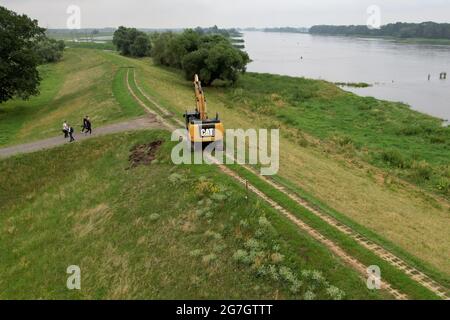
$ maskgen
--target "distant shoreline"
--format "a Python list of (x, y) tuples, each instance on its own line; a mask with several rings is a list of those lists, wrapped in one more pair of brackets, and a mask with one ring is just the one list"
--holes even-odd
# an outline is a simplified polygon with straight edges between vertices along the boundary
[(389, 40), (401, 43), (414, 44), (425, 44), (446, 45), (450, 45), (450, 39), (443, 39), (435, 38), (437, 39), (425, 38), (404, 38), (389, 36), (380, 36), (360, 34), (351, 35), (345, 34), (328, 34), (322, 33), (324, 34), (305, 32), (277, 31), (256, 30), (245, 30), (242, 32), (253, 32), (272, 33), (295, 34), (305, 34), (313, 36), (339, 37), (356, 38), (374, 39)]

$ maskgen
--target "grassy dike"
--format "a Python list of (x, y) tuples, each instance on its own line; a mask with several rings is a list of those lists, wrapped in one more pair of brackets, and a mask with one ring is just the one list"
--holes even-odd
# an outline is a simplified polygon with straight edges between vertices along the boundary
[[(377, 147), (382, 151), (385, 145), (393, 149), (406, 143), (411, 147), (414, 141), (424, 140), (419, 145), (435, 168), (441, 168), (445, 162), (429, 143), (431, 139), (426, 130), (420, 130), (418, 135), (405, 135), (396, 141), (397, 132), (391, 128), (400, 128), (409, 123), (405, 117), (419, 118), (419, 125), (438, 125), (437, 120), (414, 112), (399, 104), (391, 115), (389, 108), (395, 105), (385, 102), (376, 102), (374, 114), (380, 113), (386, 115), (386, 133), (382, 118), (376, 126), (372, 117), (365, 133), (362, 121), (359, 126), (354, 117), (365, 120), (364, 108), (373, 100), (348, 94), (328, 83), (303, 79), (266, 75), (246, 74), (236, 86), (229, 88), (218, 86), (206, 89), (210, 111), (219, 112), (227, 128), (280, 127), (282, 135), (281, 148), (281, 166), (279, 174), (275, 179), (279, 179), (301, 194), (311, 195), (311, 199), (332, 210), (338, 219), (351, 226), (360, 226), (363, 234), (375, 241), (384, 245), (391, 243), (396, 253), (420, 268), (444, 284), (448, 283), (449, 266), (447, 257), (449, 252), (448, 214), (450, 210), (447, 201), (430, 192), (432, 183), (412, 184), (396, 179), (412, 168), (393, 168), (384, 161), (376, 158)], [(113, 98), (113, 114), (104, 103), (97, 111), (105, 117), (98, 122), (112, 122), (136, 116), (142, 112), (124, 86), (126, 67), (135, 67), (139, 85), (159, 103), (181, 119), (181, 114), (194, 105), (192, 86), (179, 72), (154, 66), (148, 59), (138, 60), (121, 57), (114, 53), (95, 50), (70, 49), (68, 58), (82, 54), (87, 61), (96, 56), (96, 63), (78, 69), (77, 76), (88, 79), (93, 76), (88, 70), (102, 66), (107, 72), (108, 85), (100, 85), (100, 80), (85, 83), (86, 88), (99, 84), (88, 96), (98, 91), (99, 97), (107, 93)], [(381, 293), (368, 292), (364, 287), (364, 283), (349, 269), (340, 265), (324, 248), (298, 233), (294, 227), (268, 209), (267, 217), (273, 227), (283, 225), (274, 238), (281, 237), (285, 240), (284, 262), (300, 259), (302, 265), (288, 264), (301, 278), (301, 270), (317, 268), (323, 272), (327, 280), (346, 292), (346, 298), (379, 298)], [(53, 121), (47, 112), (28, 113), (26, 118), (16, 122), (12, 112), (0, 114), (0, 124), (11, 123), (22, 129), (6, 136), (7, 144), (29, 140), (33, 137), (22, 128), (30, 120), (41, 124), (37, 128), (47, 128)], [(263, 268), (255, 274), (248, 261), (250, 253), (255, 257), (255, 250), (240, 243), (228, 257), (232, 257), (234, 270), (248, 269), (251, 278), (277, 283), (269, 274), (273, 268)], [(434, 297), (387, 266), (380, 264), (385, 275), (412, 297), (420, 298)], [(376, 259), (347, 240), (341, 239), (318, 221), (310, 220), (316, 227), (350, 250), (365, 262), (370, 263)], [(81, 79), (70, 74), (62, 73), (62, 81), (56, 81), (52, 74), (43, 83), (63, 83), (60, 95), (65, 96), (69, 87), (75, 88), (73, 97), (80, 97), (82, 84), (71, 86)], [(281, 287), (282, 297), (311, 297), (307, 285), (295, 295), (290, 292), (293, 278), (285, 273), (286, 282)], [(139, 296), (128, 292), (117, 295), (107, 288), (108, 281), (104, 280), (97, 293), (97, 297)], [(33, 202), (37, 195), (29, 195), (30, 190), (21, 190), (22, 179), (13, 189), (17, 192), (4, 194), (14, 199), (15, 194), (25, 195), (25, 203)], [(17, 263), (13, 270), (27, 264), (26, 254), (12, 255), (5, 270)], [(50, 101), (47, 106), (53, 111), (70, 115), (76, 113), (68, 110), (71, 104), (58, 104)], [(202, 260), (206, 256), (204, 263), (218, 258), (214, 251), (201, 254), (192, 247), (193, 255)], [(13, 171), (9, 171), (10, 162), (3, 161), (2, 173), (14, 177)], [(50, 73), (61, 68), (66, 70), (65, 61), (61, 64), (48, 66)], [(323, 289), (313, 291), (317, 297), (331, 298)], [(104, 187), (99, 181), (89, 180), (93, 190)], [(269, 286), (265, 296), (272, 297), (279, 290)], [(96, 246), (96, 242), (102, 240), (99, 235), (91, 245), (83, 241), (83, 246)], [(150, 296), (174, 297), (173, 293), (164, 290), (164, 294)], [(38, 136), (51, 136), (54, 132), (42, 130)], [(38, 283), (43, 289), (36, 296), (49, 294), (42, 283)], [(91, 149), (100, 156), (102, 147), (96, 145)], [(298, 252), (297, 246), (307, 242), (309, 247)], [(207, 294), (194, 297), (217, 297), (205, 288)], [(52, 280), (54, 284), (65, 279), (64, 274)], [(19, 272), (8, 276), (9, 281), (19, 277)], [(360, 147), (354, 142), (360, 138), (366, 139)], [(53, 210), (58, 204), (53, 201), (46, 209)], [(236, 250), (245, 250), (247, 255), (240, 252), (234, 261)], [(335, 127), (335, 122), (343, 121), (346, 125)], [(107, 152), (110, 156), (116, 152), (114, 147)], [(22, 167), (12, 166), (21, 175)], [(27, 241), (23, 235), (22, 242), (32, 244), (34, 240)], [(39, 223), (41, 230), (45, 229), (46, 222)], [(361, 113), (351, 114), (354, 106)], [(15, 211), (14, 215), (21, 216), (22, 209)], [(119, 200), (122, 194), (110, 194)], [(121, 169), (111, 165), (111, 172)], [(137, 201), (143, 201), (153, 207), (149, 202), (139, 197)], [(29, 272), (27, 280), (33, 279), (33, 274)], [(440, 145), (445, 156), (445, 143)], [(100, 162), (107, 167), (113, 162)], [(53, 167), (57, 167), (57, 162), (48, 162)], [(442, 135), (440, 129), (431, 134)], [(85, 108), (90, 108), (96, 104), (88, 103)], [(263, 185), (264, 192), (273, 192)], [(78, 194), (78, 200), (83, 199), (84, 194)], [(28, 222), (32, 220), (32, 214), (28, 213)], [(133, 285), (143, 279), (133, 279)], [(331, 270), (343, 268), (336, 274)], [(128, 147), (129, 143), (116, 138)], [(99, 245), (97, 253), (105, 249)], [(107, 277), (99, 272), (96, 277)], [(147, 198), (152, 199), (153, 195), (146, 193)], [(298, 100), (298, 106), (290, 103)], [(74, 152), (66, 155), (76, 157)], [(259, 226), (259, 217), (254, 226)], [(56, 186), (56, 179), (50, 185)], [(53, 240), (60, 241), (58, 235)], [(42, 264), (40, 272), (46, 268)], [(55, 132), (59, 133), (59, 124)], [(8, 219), (15, 220), (9, 214)], [(246, 219), (242, 215), (239, 221)], [(56, 271), (64, 266), (60, 264)], [(298, 96), (289, 97), (290, 93)], [(373, 117), (372, 112), (366, 116)]]
[[(292, 212), (296, 213), (299, 217), (317, 230), (320, 230), (325, 236), (334, 241), (352, 255), (356, 257), (366, 265), (378, 265), (383, 271), (383, 278), (396, 287), (407, 293), (411, 299), (439, 299), (435, 294), (413, 281), (406, 275), (378, 257), (334, 229), (305, 209), (297, 204), (288, 197), (240, 166), (234, 165), (231, 168), (238, 173), (241, 177), (245, 177), (251, 183), (273, 199)], [(287, 185), (297, 193), (332, 216), (345, 223), (370, 239), (372, 239), (384, 247), (390, 250), (412, 265), (417, 267), (432, 276), (437, 280), (445, 285), (448, 285), (448, 279), (438, 272), (432, 267), (413, 257), (393, 244), (360, 225), (356, 224), (341, 214), (323, 204), (312, 196), (299, 189), (294, 187), (286, 181), (279, 177), (274, 178), (283, 184)], [(133, 81), (130, 73), (130, 85), (137, 94), (140, 99), (150, 106), (152, 106), (151, 102), (139, 92), (135, 82)], [(153, 108), (155, 112), (163, 116), (157, 108)]]
[[(27, 155), (23, 155), (0, 161), (0, 181), (9, 181), (0, 185), (0, 226), (0, 248), (3, 255), (0, 264), (1, 299), (20, 298), (80, 299), (193, 298), (277, 299), (320, 298), (372, 299), (389, 298), (382, 293), (369, 291), (356, 273), (330, 254), (328, 250), (301, 232), (254, 196), (246, 200), (244, 189), (213, 166), (174, 166), (169, 158), (173, 143), (168, 143), (169, 133), (162, 131), (143, 132), (112, 135)], [(151, 165), (129, 168), (130, 149), (136, 144), (147, 143), (156, 140), (166, 140)], [(74, 264), (80, 266), (82, 274), (82, 291), (66, 290), (66, 267)]]
[[(412, 148), (422, 148), (429, 158), (443, 166), (446, 160), (441, 156), (447, 152), (445, 148), (436, 148), (430, 144), (427, 135), (399, 137), (394, 128), (400, 127), (412, 119), (434, 126), (439, 134), (448, 134), (439, 127), (438, 120), (410, 110), (403, 105), (359, 97), (341, 90), (335, 86), (326, 82), (269, 75), (248, 74), (233, 88), (216, 87), (206, 88), (210, 112), (219, 112), (226, 128), (281, 128), (280, 171), (278, 176), (338, 212), (348, 220), (365, 227), (373, 233), (430, 266), (447, 284), (450, 267), (447, 257), (450, 252), (449, 242), (448, 213), (450, 209), (448, 201), (424, 188), (398, 177), (396, 171), (382, 164), (378, 165), (370, 158), (369, 146), (364, 146), (358, 151), (349, 140), (340, 138), (334, 133), (337, 129), (354, 134), (382, 151), (383, 145), (402, 150), (406, 148), (403, 143)], [(120, 60), (136, 69), (137, 81), (143, 90), (181, 119), (182, 113), (193, 104), (192, 86), (178, 71), (154, 66), (147, 60), (133, 60), (113, 55), (112, 59)], [(279, 117), (252, 106), (258, 101), (267, 101), (269, 109), (293, 112), (294, 108), (286, 103), (287, 99), (282, 92), (298, 88), (299, 93), (308, 96), (308, 92), (314, 92), (312, 100), (325, 105), (328, 109), (318, 108), (299, 112), (292, 117), (303, 117), (306, 124), (302, 130)], [(385, 127), (382, 120), (369, 119), (373, 125), (366, 125), (365, 117), (372, 117), (371, 113), (366, 116), (361, 110), (374, 102), (377, 106), (373, 112), (388, 116)], [(244, 98), (232, 99), (233, 92)], [(351, 108), (360, 110), (353, 115)], [(332, 137), (326, 138), (327, 129)], [(334, 124), (343, 121), (343, 126)], [(419, 144), (414, 147), (415, 140)], [(353, 120), (359, 117), (360, 121)]]

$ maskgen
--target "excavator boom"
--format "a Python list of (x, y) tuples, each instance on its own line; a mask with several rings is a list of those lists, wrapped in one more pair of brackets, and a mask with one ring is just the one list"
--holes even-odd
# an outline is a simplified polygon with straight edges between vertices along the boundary
[(208, 118), (207, 115), (206, 99), (202, 88), (201, 83), (198, 77), (198, 75), (195, 75), (194, 82), (196, 99), (197, 109), (200, 114), (200, 120), (204, 121)]

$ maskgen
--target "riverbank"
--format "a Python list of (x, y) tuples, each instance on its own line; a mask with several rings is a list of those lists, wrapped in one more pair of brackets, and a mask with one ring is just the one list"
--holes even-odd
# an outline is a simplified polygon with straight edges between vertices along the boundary
[(296, 77), (303, 77), (340, 83), (365, 83), (373, 85), (367, 88), (350, 88), (352, 92), (365, 96), (370, 96), (384, 100), (402, 102), (409, 105), (415, 110), (444, 119), (450, 119), (450, 110), (447, 103), (450, 99), (449, 80), (439, 80), (439, 74), (445, 72), (450, 73), (450, 46), (439, 46), (420, 44), (410, 44), (392, 41), (380, 38), (363, 38), (283, 33), (247, 32), (244, 34), (246, 49), (253, 61), (248, 66), (248, 71), (264, 73), (279, 74)]
[(338, 37), (345, 37), (359, 39), (371, 39), (386, 40), (400, 43), (411, 44), (420, 44), (441, 45), (450, 45), (450, 39), (446, 39), (416, 38), (404, 38), (389, 36), (382, 36), (358, 34), (353, 35), (343, 34), (324, 34), (308, 33), (309, 35), (314, 36)]

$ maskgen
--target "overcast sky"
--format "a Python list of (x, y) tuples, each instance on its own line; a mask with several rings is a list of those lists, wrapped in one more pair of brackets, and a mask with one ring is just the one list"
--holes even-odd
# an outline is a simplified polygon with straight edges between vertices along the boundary
[(450, 22), (450, 0), (0, 0), (1, 5), (20, 13), (25, 13), (35, 19), (39, 20), (41, 26), (51, 28), (64, 28), (69, 15), (65, 12), (70, 4), (78, 5), (81, 9), (81, 27), (85, 28), (114, 27), (121, 25), (145, 28), (170, 28), (204, 26), (235, 27), (290, 26), (304, 26), (308, 27), (315, 24), (365, 24), (368, 17), (366, 10), (371, 5), (378, 5), (381, 10), (381, 24), (400, 21), (415, 22), (429, 21), (444, 22)]

